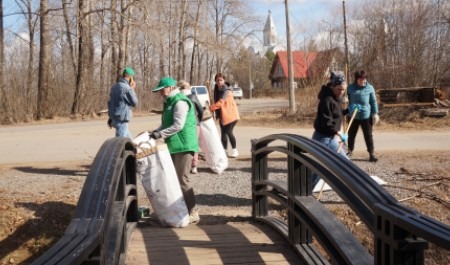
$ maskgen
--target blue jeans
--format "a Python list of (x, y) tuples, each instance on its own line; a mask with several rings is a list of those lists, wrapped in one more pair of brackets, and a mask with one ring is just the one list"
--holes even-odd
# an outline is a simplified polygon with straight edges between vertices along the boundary
[[(339, 148), (340, 144), (335, 138), (334, 136), (331, 136), (315, 131), (312, 137), (312, 139), (316, 140), (320, 142), (335, 152), (337, 152)], [(313, 189), (320, 179), (320, 178), (317, 174), (313, 173), (312, 174), (312, 185)], [(339, 150), (339, 154), (348, 159), (343, 147)]]
[(112, 126), (116, 129), (116, 133), (115, 136), (118, 137), (125, 137), (132, 138), (132, 137), (128, 129), (128, 122), (125, 122), (113, 120), (112, 122)]

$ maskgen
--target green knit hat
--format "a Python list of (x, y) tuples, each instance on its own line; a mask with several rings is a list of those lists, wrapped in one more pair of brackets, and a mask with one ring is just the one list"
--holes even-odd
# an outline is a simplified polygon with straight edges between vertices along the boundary
[(135, 76), (133, 75), (135, 74), (133, 69), (129, 67), (126, 67), (123, 72), (123, 75)]
[(176, 86), (176, 82), (173, 78), (169, 77), (165, 77), (160, 80), (158, 86), (152, 89), (152, 92), (156, 92), (166, 87), (171, 87)]

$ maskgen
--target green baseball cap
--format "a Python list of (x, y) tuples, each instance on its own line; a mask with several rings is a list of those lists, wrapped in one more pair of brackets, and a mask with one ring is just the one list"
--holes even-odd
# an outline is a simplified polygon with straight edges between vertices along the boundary
[(129, 67), (126, 67), (123, 72), (123, 75), (127, 75), (134, 76), (134, 74), (135, 74), (133, 69)]
[(169, 87), (176, 86), (176, 82), (173, 78), (169, 77), (165, 77), (161, 79), (156, 87), (152, 89), (152, 92), (156, 92), (166, 87)]

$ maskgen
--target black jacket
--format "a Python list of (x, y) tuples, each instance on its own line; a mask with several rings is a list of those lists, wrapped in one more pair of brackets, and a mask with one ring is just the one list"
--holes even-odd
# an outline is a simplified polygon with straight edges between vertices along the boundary
[(203, 111), (204, 111), (202, 106), (198, 99), (198, 97), (194, 94), (190, 94), (186, 97), (188, 97), (194, 105), (195, 107), (195, 111), (197, 120), (197, 124), (202, 121), (203, 115)]
[[(231, 86), (229, 86), (225, 84), (221, 87), (219, 88), (217, 84), (216, 84), (214, 88), (214, 103), (218, 102), (221, 99), (226, 99), (228, 95), (227, 93), (232, 93), (233, 90), (232, 90)], [(220, 109), (217, 109), (215, 112), (215, 116), (217, 119), (221, 119), (221, 113)]]
[(343, 114), (341, 103), (341, 100), (335, 96), (329, 84), (322, 86), (321, 90), (319, 93), (318, 97), (320, 101), (318, 106), (317, 115), (314, 124), (314, 129), (319, 132), (330, 136), (331, 137), (335, 135), (341, 128), (342, 124)]

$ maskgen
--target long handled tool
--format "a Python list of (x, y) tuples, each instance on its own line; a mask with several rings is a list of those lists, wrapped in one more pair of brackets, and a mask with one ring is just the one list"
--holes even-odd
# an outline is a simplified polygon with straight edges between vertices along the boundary
[[(346, 129), (345, 134), (349, 135), (348, 134), (348, 132), (355, 117), (358, 111), (358, 110), (356, 107), (352, 114), (352, 116), (350, 120)], [(339, 147), (337, 151), (338, 154), (342, 148), (343, 144), (343, 141), (342, 141), (339, 146)]]
[[(358, 109), (356, 107), (352, 114), (352, 116), (347, 126), (345, 134), (346, 133), (348, 136), (348, 132), (351, 125), (357, 113)], [(325, 183), (325, 181), (323, 181), (317, 200), (320, 200), (321, 196), (322, 196), (323, 190)], [(338, 149), (337, 152), (338, 154), (341, 150), (343, 145), (343, 140), (342, 143), (341, 141)]]

